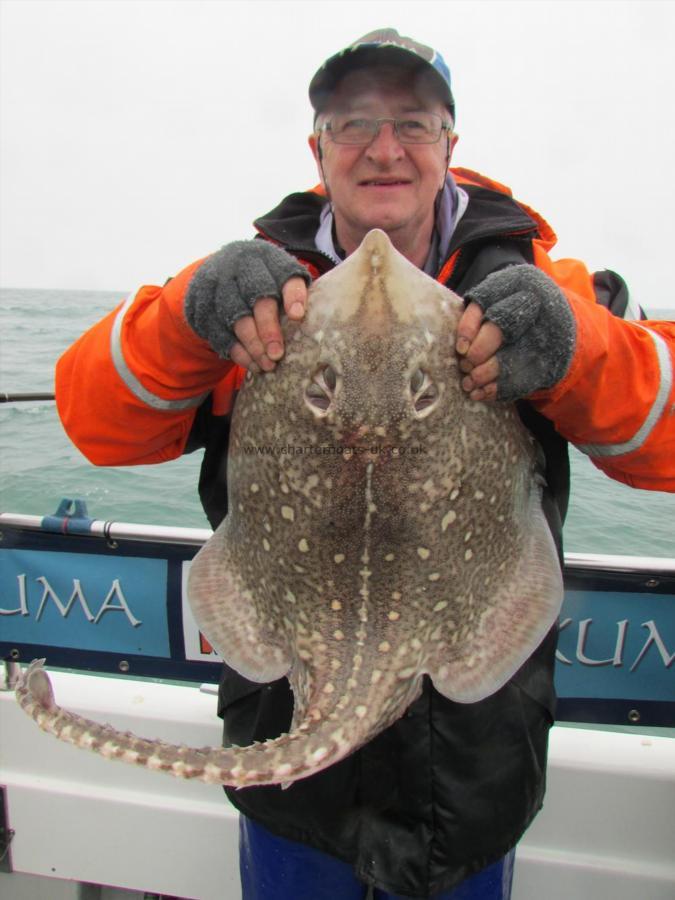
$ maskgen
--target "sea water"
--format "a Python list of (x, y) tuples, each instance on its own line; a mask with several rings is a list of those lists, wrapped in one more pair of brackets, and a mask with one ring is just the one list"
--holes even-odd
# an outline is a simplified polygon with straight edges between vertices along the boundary
[[(71, 443), (63, 431), (53, 401), (0, 403), (0, 511), (39, 515), (53, 513), (62, 497), (84, 497), (90, 515), (98, 519), (189, 527), (209, 527), (197, 498), (197, 483), (202, 451), (160, 465), (101, 468), (93, 466)], [(53, 391), (53, 369), (58, 356), (87, 328), (120, 303), (125, 292), (107, 292), (3, 289), (0, 293), (0, 393)], [(565, 550), (577, 552), (675, 557), (675, 494), (631, 489), (602, 475), (581, 453), (571, 448), (572, 478), (571, 504), (565, 528)], [(656, 318), (675, 319), (674, 311), (648, 311)]]

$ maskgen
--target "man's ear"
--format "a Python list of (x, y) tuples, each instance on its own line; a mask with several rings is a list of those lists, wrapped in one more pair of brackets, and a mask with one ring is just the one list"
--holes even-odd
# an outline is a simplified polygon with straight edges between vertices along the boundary
[(455, 145), (459, 139), (459, 136), (455, 133), (448, 133), (448, 148), (445, 169), (439, 190), (444, 190), (447, 168), (449, 168)]
[(315, 160), (318, 164), (321, 160), (322, 153), (319, 141), (319, 136), (315, 133), (311, 133), (308, 138), (308, 144)]
[(457, 133), (453, 133), (449, 135), (448, 156), (448, 162), (450, 162), (456, 145), (459, 139), (459, 135)]
[(308, 143), (313, 156), (317, 165), (318, 172), (324, 189), (327, 189), (327, 187), (324, 175), (322, 161), (323, 155), (319, 135), (312, 133), (308, 138)]

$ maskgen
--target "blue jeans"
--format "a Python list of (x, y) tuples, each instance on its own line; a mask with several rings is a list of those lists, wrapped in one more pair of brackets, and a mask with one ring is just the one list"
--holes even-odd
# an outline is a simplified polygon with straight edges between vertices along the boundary
[[(240, 868), (243, 900), (365, 900), (368, 890), (367, 886), (358, 881), (349, 865), (311, 847), (276, 836), (247, 817), (240, 815)], [(453, 889), (433, 896), (430, 900), (510, 900), (515, 852), (512, 850), (506, 857), (467, 879)], [(398, 896), (376, 888), (372, 893), (373, 900), (403, 900)]]

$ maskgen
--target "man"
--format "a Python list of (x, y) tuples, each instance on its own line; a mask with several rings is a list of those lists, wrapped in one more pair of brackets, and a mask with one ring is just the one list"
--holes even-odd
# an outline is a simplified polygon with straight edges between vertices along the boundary
[[(569, 491), (566, 438), (581, 446), (609, 475), (639, 487), (675, 491), (675, 324), (637, 324), (611, 316), (603, 305), (620, 303), (626, 287), (609, 272), (592, 278), (580, 262), (552, 263), (547, 254), (556, 238), (544, 220), (512, 199), (507, 189), (472, 172), (447, 169), (455, 143), (455, 109), (447, 66), (435, 52), (389, 29), (368, 35), (327, 61), (311, 81), (310, 96), (317, 117), (310, 143), (323, 187), (291, 196), (255, 223), (261, 240), (238, 242), (187, 268), (163, 287), (145, 287), (83, 337), (59, 360), (56, 399), (66, 430), (93, 462), (106, 465), (158, 462), (204, 446), (199, 496), (214, 528), (226, 513), (225, 462), (231, 406), (245, 368), (270, 372), (284, 355), (278, 304), (294, 319), (303, 317), (308, 284), (353, 251), (370, 228), (383, 227), (400, 253), (468, 300), (457, 338), (465, 389), (475, 401), (518, 400), (521, 417), (542, 447), (546, 462), (545, 515), (559, 547)], [(481, 703), (461, 705), (442, 698), (429, 684), (401, 720), (353, 755), (325, 771), (288, 788), (266, 787), (227, 792), (242, 813), (242, 877), (245, 898), (357, 898), (373, 884), (376, 897), (508, 898), (513, 848), (542, 804), (548, 730), (554, 718), (553, 663), (556, 635), (553, 630), (509, 684)], [(292, 701), (286, 680), (260, 687), (226, 668), (219, 697), (227, 741), (244, 745), (288, 730)]]

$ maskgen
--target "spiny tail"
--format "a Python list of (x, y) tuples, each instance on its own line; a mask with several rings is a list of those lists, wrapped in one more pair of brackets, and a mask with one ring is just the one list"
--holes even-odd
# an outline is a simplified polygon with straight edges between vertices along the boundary
[(226, 748), (214, 747), (196, 748), (141, 738), (129, 732), (123, 732), (60, 708), (56, 703), (50, 680), (43, 666), (45, 660), (34, 660), (25, 671), (16, 688), (16, 696), (21, 707), (44, 731), (78, 747), (91, 750), (107, 758), (119, 760), (183, 778), (238, 787), (292, 782), (319, 772), (348, 755), (372, 735), (362, 730), (342, 736), (346, 728), (339, 729), (334, 722), (309, 720), (301, 723), (289, 734), (244, 748)]

